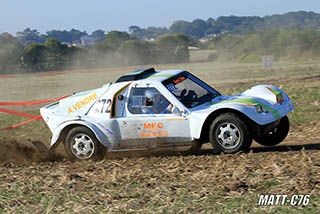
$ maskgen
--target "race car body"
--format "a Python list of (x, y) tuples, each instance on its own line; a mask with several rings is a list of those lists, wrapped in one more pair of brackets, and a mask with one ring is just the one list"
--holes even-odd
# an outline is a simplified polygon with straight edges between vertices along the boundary
[(261, 85), (253, 87), (239, 95), (229, 96), (224, 96), (189, 72), (181, 70), (174, 70), (156, 71), (152, 68), (139, 70), (123, 76), (113, 83), (109, 83), (97, 89), (79, 93), (44, 107), (40, 109), (42, 116), (53, 134), (50, 147), (55, 148), (60, 142), (64, 142), (66, 152), (71, 158), (78, 159), (100, 158), (104, 153), (107, 146), (108, 151), (129, 150), (135, 150), (173, 146), (182, 146), (189, 145), (193, 142), (203, 143), (210, 142), (218, 152), (231, 153), (249, 149), (253, 138), (263, 145), (275, 145), (284, 140), (289, 130), (289, 123), (287, 115), (294, 107), (288, 96), (279, 88), (269, 85)]

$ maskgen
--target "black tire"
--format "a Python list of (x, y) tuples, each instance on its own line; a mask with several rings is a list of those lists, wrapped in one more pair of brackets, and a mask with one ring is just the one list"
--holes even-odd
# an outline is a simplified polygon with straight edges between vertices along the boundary
[[(67, 154), (71, 160), (100, 160), (104, 158), (106, 152), (106, 148), (100, 143), (92, 132), (87, 128), (82, 126), (78, 126), (70, 130), (65, 139), (64, 146), (65, 146), (65, 150)], [(77, 142), (78, 139), (78, 144)]]
[(276, 127), (270, 132), (260, 136), (256, 137), (255, 138), (254, 140), (258, 143), (265, 146), (273, 146), (279, 144), (287, 137), (290, 127), (289, 119), (286, 115), (285, 117), (281, 118), (280, 122), (277, 127)]
[(187, 152), (195, 155), (199, 154), (200, 151), (203, 143), (198, 140), (193, 140), (192, 143), (191, 147), (187, 150)]
[(237, 114), (231, 113), (225, 113), (218, 116), (212, 123), (210, 127), (209, 138), (212, 145), (216, 153), (220, 153), (222, 152), (228, 154), (236, 153), (240, 151), (248, 152), (252, 143), (252, 138), (249, 132), (244, 118)]

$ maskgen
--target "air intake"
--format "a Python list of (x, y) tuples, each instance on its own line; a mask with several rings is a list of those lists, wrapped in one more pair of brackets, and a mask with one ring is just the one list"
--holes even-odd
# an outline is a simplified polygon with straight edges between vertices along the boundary
[(128, 81), (133, 81), (147, 78), (148, 77), (157, 72), (155, 70), (153, 67), (151, 68), (142, 69), (134, 71), (129, 74), (122, 76), (118, 79), (117, 78), (116, 83)]

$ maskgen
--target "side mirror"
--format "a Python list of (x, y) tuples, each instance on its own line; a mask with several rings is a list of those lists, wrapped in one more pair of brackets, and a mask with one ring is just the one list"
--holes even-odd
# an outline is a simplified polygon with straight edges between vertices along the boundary
[(175, 106), (173, 108), (172, 114), (173, 112), (173, 115), (178, 116), (182, 116), (182, 114), (180, 110)]

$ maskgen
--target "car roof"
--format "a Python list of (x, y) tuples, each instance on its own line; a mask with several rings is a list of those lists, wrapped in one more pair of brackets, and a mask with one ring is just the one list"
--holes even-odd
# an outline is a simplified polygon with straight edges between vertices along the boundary
[(141, 69), (134, 71), (133, 71), (128, 74), (122, 76), (116, 80), (116, 83), (120, 82), (133, 81), (148, 79), (148, 80), (157, 81), (161, 82), (184, 71), (185, 70), (161, 70), (157, 71), (153, 68), (147, 68), (145, 69)]

